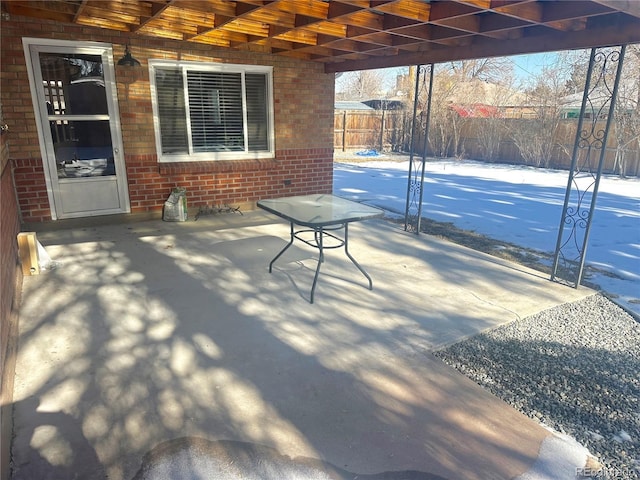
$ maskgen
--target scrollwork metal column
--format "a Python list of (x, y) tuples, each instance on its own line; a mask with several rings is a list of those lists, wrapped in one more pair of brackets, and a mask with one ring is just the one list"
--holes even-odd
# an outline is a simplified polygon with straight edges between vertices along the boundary
[[(425, 167), (430, 123), (434, 65), (417, 65), (416, 70), (416, 76), (414, 96), (414, 102), (410, 148), (410, 156), (405, 213), (405, 231), (412, 231), (419, 235), (422, 213), (422, 205)], [(415, 158), (415, 146), (418, 116), (417, 112), (419, 101), (421, 95), (427, 97), (427, 104), (420, 117), (420, 129), (424, 131), (422, 156), (421, 160)], [(429, 83), (427, 90), (426, 78), (427, 70), (429, 74)]]
[[(613, 48), (592, 48), (591, 53), (572, 158), (562, 214), (555, 251), (551, 277), (552, 281), (563, 281), (577, 288), (581, 283), (583, 275), (589, 236), (605, 159), (608, 136), (613, 118), (625, 51), (625, 46)], [(606, 123), (604, 129), (598, 126), (598, 121), (606, 117)]]

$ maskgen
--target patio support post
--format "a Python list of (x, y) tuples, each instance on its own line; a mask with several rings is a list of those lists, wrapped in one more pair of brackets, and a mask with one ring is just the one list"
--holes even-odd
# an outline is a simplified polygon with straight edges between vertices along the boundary
[(413, 162), (415, 142), (416, 123), (419, 87), (419, 81), (421, 65), (416, 65), (416, 75), (413, 101), (413, 112), (411, 129), (410, 150), (409, 166), (405, 212), (405, 223), (404, 228), (406, 232), (412, 227), (409, 223), (410, 194), (412, 187)]
[[(414, 97), (413, 119), (412, 120), (410, 156), (405, 213), (405, 231), (413, 230), (418, 236), (420, 232), (422, 212), (423, 193), (424, 179), (430, 122), (432, 93), (434, 70), (434, 63), (426, 66), (418, 65), (416, 68), (416, 77)], [(420, 75), (422, 72), (422, 80), (423, 92), (426, 87), (425, 82), (427, 68), (429, 68), (430, 75), (427, 96), (427, 105), (424, 114), (424, 138), (420, 172), (418, 172), (414, 153), (415, 147), (417, 115), (417, 108), (421, 91), (420, 88)], [(417, 210), (416, 214), (412, 215), (410, 210)]]
[(385, 123), (386, 103), (383, 99), (382, 104), (381, 126), (379, 141), (379, 149), (381, 153), (384, 151), (384, 141)]
[(346, 151), (346, 131), (347, 129), (346, 124), (346, 120), (347, 116), (346, 111), (343, 112), (342, 125), (342, 152)]
[[(613, 48), (592, 48), (591, 53), (577, 130), (573, 150), (571, 164), (554, 256), (551, 281), (563, 281), (576, 288), (580, 285), (583, 277), (589, 235), (595, 209), (599, 186), (606, 154), (608, 135), (614, 115), (625, 50), (625, 45)], [(606, 123), (604, 129), (597, 123), (606, 117)], [(595, 166), (595, 158), (599, 151), (599, 159)], [(612, 70), (617, 62), (617, 69)]]

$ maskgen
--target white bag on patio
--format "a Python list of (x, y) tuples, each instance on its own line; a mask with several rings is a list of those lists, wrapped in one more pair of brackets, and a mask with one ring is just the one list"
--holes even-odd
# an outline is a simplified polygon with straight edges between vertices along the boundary
[(179, 222), (186, 221), (188, 216), (187, 209), (186, 188), (182, 187), (175, 187), (172, 191), (169, 197), (164, 203), (163, 216), (163, 221), (177, 221)]

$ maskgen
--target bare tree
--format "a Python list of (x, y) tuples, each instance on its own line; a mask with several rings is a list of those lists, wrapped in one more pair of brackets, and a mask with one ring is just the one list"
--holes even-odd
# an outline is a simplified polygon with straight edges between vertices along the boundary
[(510, 122), (510, 135), (524, 160), (531, 165), (548, 167), (559, 146), (557, 137), (561, 116), (561, 107), (567, 94), (567, 78), (571, 67), (560, 54), (555, 64), (543, 68), (540, 74), (535, 76), (533, 86), (527, 93), (527, 99), (526, 103), (530, 112), (529, 118), (522, 118), (516, 121)]
[[(431, 129), (430, 131), (429, 142), (434, 155), (443, 157), (448, 156), (461, 156), (463, 152), (461, 142), (461, 134), (463, 126), (467, 119), (459, 115), (456, 111), (451, 108), (454, 102), (454, 98), (459, 86), (457, 81), (451, 75), (451, 73), (437, 65), (434, 74), (434, 82), (432, 96)], [(423, 103), (426, 105), (426, 98)]]
[(377, 98), (384, 94), (385, 84), (385, 80), (384, 73), (380, 70), (365, 70), (347, 73), (336, 80), (337, 84), (337, 90), (339, 90), (343, 99), (356, 100), (363, 100)]
[(465, 81), (477, 80), (497, 84), (511, 84), (513, 79), (513, 65), (507, 57), (493, 57), (488, 58), (451, 62), (445, 65), (452, 73), (456, 77)]
[(636, 172), (640, 161), (640, 44), (635, 44), (627, 46), (615, 113), (614, 131), (616, 139), (616, 145), (614, 169), (622, 178), (626, 177), (628, 166), (628, 161), (632, 158), (635, 164)]
[[(625, 177), (631, 163), (635, 164), (636, 173), (640, 163), (639, 153), (640, 147), (640, 44), (634, 44), (627, 46), (619, 87), (612, 132), (615, 137), (615, 154), (613, 168), (621, 177)], [(589, 59), (589, 50), (583, 50), (576, 53), (567, 52), (564, 59), (571, 69), (570, 76), (566, 83), (567, 89), (576, 96), (581, 96), (584, 88)], [(610, 68), (602, 74), (608, 77), (607, 84), (612, 88), (617, 62), (610, 62)], [(609, 94), (601, 93), (603, 98), (607, 98)], [(610, 52), (606, 48), (604, 52)]]
[(485, 93), (484, 97), (486, 104), (476, 121), (476, 126), (475, 131), (483, 160), (493, 161), (497, 159), (501, 150), (501, 145), (508, 134), (504, 112), (506, 106), (517, 104), (521, 101), (520, 95), (511, 84), (506, 77), (502, 84), (493, 84), (485, 83)]
[(472, 117), (477, 116), (478, 106), (484, 107), (484, 113), (480, 116), (491, 117), (491, 128), (482, 130), (481, 135), (478, 139), (486, 157), (493, 158), (502, 137), (502, 129), (498, 106), (502, 102), (509, 96), (508, 92), (513, 80), (513, 67), (505, 58), (489, 58), (448, 63), (437, 66), (434, 82), (434, 91), (432, 97), (432, 127), (430, 138), (431, 147), (435, 155), (461, 157), (465, 155), (465, 147), (463, 141), (463, 134)]

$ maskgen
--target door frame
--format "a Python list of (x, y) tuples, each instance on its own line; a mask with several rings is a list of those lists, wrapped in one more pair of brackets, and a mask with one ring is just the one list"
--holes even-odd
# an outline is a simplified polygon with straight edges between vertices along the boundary
[[(131, 213), (129, 192), (121, 131), (120, 115), (118, 106), (117, 89), (112, 45), (100, 42), (57, 40), (53, 39), (25, 37), (22, 39), (35, 117), (49, 203), (52, 220), (124, 213)], [(49, 153), (54, 151), (52, 141), (44, 130), (49, 127), (48, 112), (43, 111), (39, 87), (36, 83), (36, 77), (31, 49), (32, 46), (43, 47), (43, 51), (47, 51), (47, 47), (68, 48), (75, 53), (81, 53), (100, 54), (103, 60), (105, 91), (108, 108), (118, 195), (120, 202), (120, 208), (107, 210), (90, 211), (78, 213), (64, 214), (60, 205), (57, 205), (56, 198), (57, 178), (57, 173), (54, 162), (49, 158)]]

